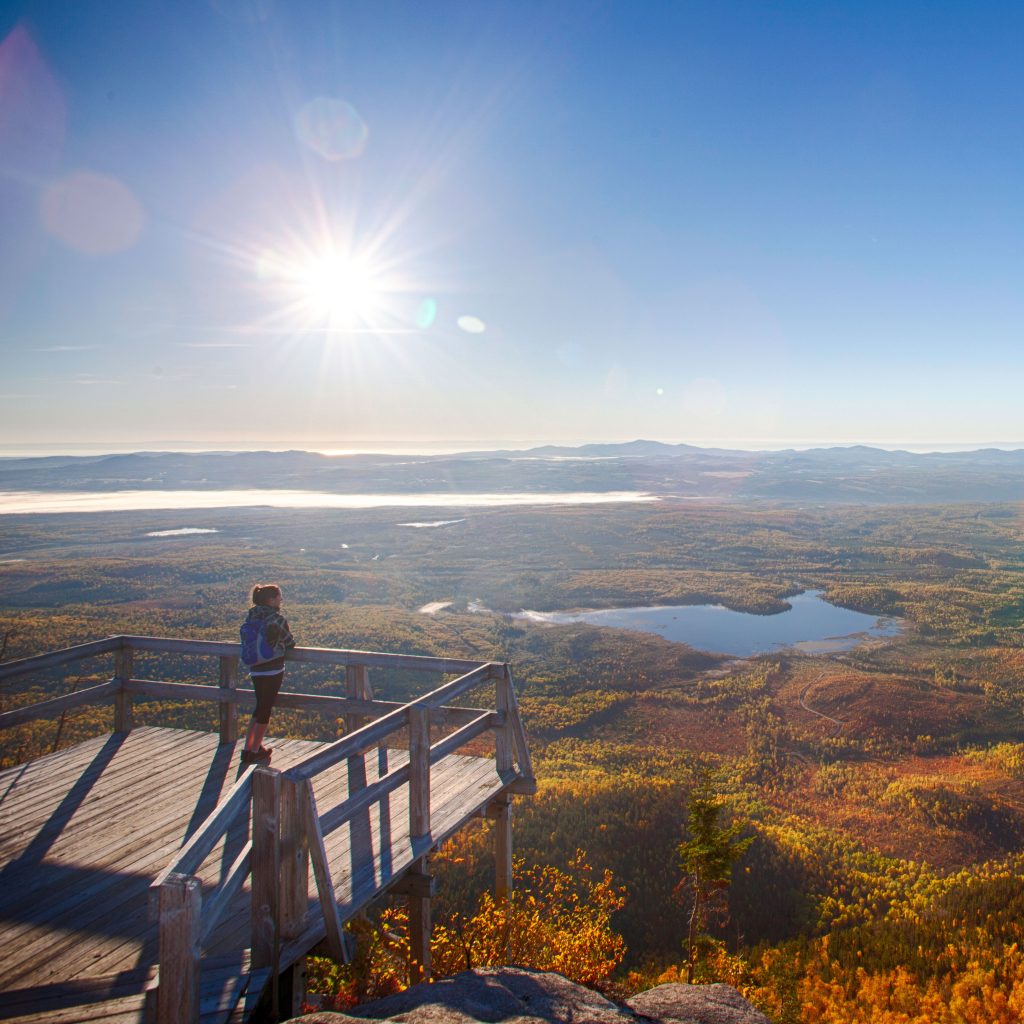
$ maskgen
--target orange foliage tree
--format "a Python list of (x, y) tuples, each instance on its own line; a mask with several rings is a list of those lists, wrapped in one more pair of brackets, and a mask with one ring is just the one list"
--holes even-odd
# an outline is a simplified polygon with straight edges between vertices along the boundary
[[(431, 943), (434, 978), (445, 977), (470, 968), (512, 965), (559, 972), (581, 984), (593, 984), (607, 979), (622, 961), (626, 951), (624, 940), (612, 927), (611, 916), (625, 905), (626, 889), (615, 885), (611, 871), (596, 875), (582, 850), (577, 852), (565, 871), (549, 866), (525, 867), (521, 858), (514, 863), (515, 888), (508, 898), (496, 898), (486, 891), (479, 899), (475, 911), (468, 915), (454, 914), (434, 928)], [(375, 926), (364, 920), (348, 925), (356, 934), (358, 952), (352, 964), (338, 964), (326, 957), (309, 957), (309, 988), (323, 1009), (345, 1010), (364, 1001), (375, 999), (404, 988), (409, 976), (408, 918), (403, 907), (383, 910)]]
[(611, 915), (625, 906), (626, 890), (615, 885), (611, 871), (606, 871), (597, 878), (583, 851), (578, 851), (565, 872), (550, 866), (525, 867), (521, 859), (514, 864), (515, 887), (509, 898), (496, 898), (486, 891), (480, 898), (475, 913), (467, 917), (456, 915), (434, 929), (432, 943), (434, 974), (442, 977), (465, 969), (509, 964), (559, 972), (579, 984), (594, 984), (608, 978), (626, 955), (624, 939), (612, 928)]

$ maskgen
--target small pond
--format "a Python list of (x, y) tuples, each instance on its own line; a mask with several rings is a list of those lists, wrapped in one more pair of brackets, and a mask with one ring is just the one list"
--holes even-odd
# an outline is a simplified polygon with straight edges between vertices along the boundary
[(832, 653), (851, 649), (868, 639), (898, 635), (901, 626), (894, 619), (879, 617), (835, 606), (822, 599), (822, 591), (806, 591), (787, 599), (792, 608), (779, 613), (762, 615), (734, 611), (719, 605), (663, 606), (606, 609), (568, 613), (524, 611), (515, 616), (533, 621), (560, 624), (583, 622), (593, 625), (655, 633), (670, 641), (684, 643), (697, 649), (745, 657), (791, 647), (806, 653)]

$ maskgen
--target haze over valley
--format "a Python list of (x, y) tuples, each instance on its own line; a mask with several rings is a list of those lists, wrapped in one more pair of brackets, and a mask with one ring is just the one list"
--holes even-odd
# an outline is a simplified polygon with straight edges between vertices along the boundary
[(63, 492), (284, 490), (342, 495), (455, 495), (486, 495), (517, 494), (517, 503), (529, 503), (531, 493), (539, 496), (619, 493), (673, 499), (850, 503), (915, 503), (1024, 500), (1024, 449), (918, 453), (860, 446), (759, 452), (637, 442), (411, 457), (381, 454), (334, 456), (302, 451), (190, 453), (157, 452), (81, 457), (10, 458), (0, 460), (0, 512), (7, 492)]

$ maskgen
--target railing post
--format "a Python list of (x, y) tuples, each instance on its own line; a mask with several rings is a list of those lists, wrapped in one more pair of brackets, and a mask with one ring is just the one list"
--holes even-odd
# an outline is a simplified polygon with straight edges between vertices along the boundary
[(197, 878), (181, 874), (170, 874), (160, 888), (159, 903), (159, 986), (157, 994), (157, 1024), (198, 1024), (200, 1019), (201, 885)]
[(495, 731), (496, 770), (500, 775), (512, 770), (514, 766), (514, 757), (513, 752), (514, 742), (512, 720), (513, 699), (511, 689), (511, 676), (506, 666), (496, 678), (496, 709), (503, 717), (503, 723)]
[[(409, 925), (410, 951), (410, 985), (429, 981), (431, 976), (431, 957), (430, 940), (432, 928), (431, 901), (428, 888), (426, 896), (421, 893), (410, 893), (407, 905)], [(427, 857), (423, 857), (414, 863), (410, 870), (420, 880), (426, 878), (429, 882)]]
[[(235, 743), (238, 738), (238, 705), (234, 701), (228, 702), (221, 701), (219, 705), (219, 727), (221, 743)], [(220, 664), (219, 685), (221, 689), (232, 692), (237, 690), (239, 679), (239, 656), (221, 656), (219, 660)]]
[(133, 650), (130, 645), (124, 644), (115, 652), (115, 678), (121, 683), (121, 688), (114, 697), (114, 732), (131, 732), (133, 725), (133, 714), (132, 695), (124, 688), (132, 676), (133, 666)]
[(410, 761), (409, 806), (410, 836), (417, 837), (429, 834), (431, 827), (430, 788), (430, 750), (429, 709), (412, 704), (409, 708), (409, 755)]
[(252, 850), (251, 854), (252, 896), (251, 930), (252, 934), (252, 967), (271, 967), (276, 986), (280, 923), (279, 895), (280, 883), (280, 856), (279, 827), (281, 776), (278, 770), (259, 766), (252, 776)]
[[(357, 821), (352, 822), (351, 859), (353, 874), (367, 857), (373, 857), (370, 842), (369, 809)], [(350, 700), (372, 700), (368, 666), (363, 665), (346, 665), (346, 695)], [(350, 796), (367, 786), (366, 754), (362, 753), (347, 759), (348, 789)], [(369, 720), (366, 716), (352, 713), (344, 715), (346, 734), (350, 734), (365, 725)]]
[[(495, 895), (499, 900), (508, 898), (512, 890), (512, 815), (511, 798), (506, 794), (491, 806), (491, 813), (495, 823)], [(514, 769), (514, 738), (512, 717), (515, 709), (515, 704), (510, 671), (506, 665), (496, 680), (496, 708), (505, 721), (495, 732), (495, 744), (496, 770), (500, 776)]]
[(309, 883), (309, 842), (305, 826), (303, 808), (300, 802), (302, 795), (299, 783), (283, 775), (280, 781), (280, 900), (281, 936), (286, 939), (295, 939), (302, 933), (304, 920), (308, 909)]
[(507, 698), (509, 705), (510, 729), (515, 751), (515, 757), (520, 777), (525, 786), (522, 792), (535, 792), (536, 784), (526, 736), (523, 726), (511, 674), (510, 666), (506, 665), (505, 670), (507, 684)]
[[(362, 700), (372, 700), (372, 690), (369, 680), (369, 671), (366, 665), (347, 665), (346, 670), (346, 696), (351, 699)], [(359, 729), (366, 723), (366, 717), (361, 715), (347, 714), (345, 718), (346, 733), (350, 733)]]

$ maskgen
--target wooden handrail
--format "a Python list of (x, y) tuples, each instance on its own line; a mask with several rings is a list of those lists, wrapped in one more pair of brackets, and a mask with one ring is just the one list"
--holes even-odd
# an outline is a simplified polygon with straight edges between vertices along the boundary
[(430, 746), (430, 763), (435, 763), (486, 731), (499, 727), (504, 724), (501, 716), (498, 712), (485, 711), (461, 728), (447, 737)]
[(44, 701), (28, 705), (0, 714), (0, 729), (16, 726), (40, 718), (47, 718), (71, 708), (93, 703), (115, 695), (121, 690), (121, 683), (117, 680), (110, 681)]
[(360, 790), (329, 810), (324, 812), (320, 819), (322, 833), (326, 836), (373, 804), (380, 800), (389, 793), (408, 782), (410, 777), (410, 764), (406, 763), (392, 770), (373, 783)]
[(28, 673), (45, 670), (82, 659), (118, 650), (122, 647), (122, 637), (115, 636), (39, 655), (13, 660), (0, 664), (0, 681)]
[[(485, 664), (478, 660), (453, 659), (430, 656), (410, 655), (328, 648), (296, 647), (287, 654), (286, 659), (291, 662), (321, 665), (363, 665), (370, 667), (426, 671), (442, 673), (467, 672)], [(236, 642), (195, 640), (127, 635), (123, 635), (112, 639), (141, 651), (211, 656), (238, 655), (240, 645)]]
[[(370, 806), (409, 781), (411, 765), (407, 762), (323, 813), (319, 819), (323, 835), (328, 835)], [(435, 763), (467, 742), (499, 724), (500, 719), (496, 712), (484, 711), (458, 731), (430, 746), (430, 762)]]
[(485, 664), (478, 659), (455, 659), (432, 656), (395, 654), (391, 653), (322, 648), (296, 647), (288, 656), (288, 660), (302, 663), (326, 665), (361, 665), (370, 668), (392, 668), (415, 671), (427, 671), (441, 673), (464, 673)]
[(446, 701), (456, 699), (490, 678), (495, 670), (504, 667), (493, 663), (485, 663), (455, 680), (383, 716), (376, 721), (320, 750), (309, 755), (286, 771), (287, 776), (296, 781), (313, 778), (322, 771), (346, 758), (360, 754), (408, 724), (409, 709), (414, 707), (435, 710), (443, 706)]
[[(126, 689), (134, 695), (183, 700), (202, 700), (219, 703), (255, 704), (255, 692), (250, 688), (227, 689), (212, 685), (140, 679), (132, 679), (127, 682)], [(374, 718), (406, 706), (401, 702), (377, 700), (357, 700), (343, 696), (326, 694), (310, 694), (282, 690), (275, 701), (276, 707), (308, 711), (323, 711), (338, 715), (351, 714)], [(483, 713), (483, 709), (454, 706), (442, 706), (431, 710), (431, 719), (434, 724), (463, 724)]]
[(294, 781), (311, 779), (333, 765), (347, 758), (358, 755), (381, 742), (393, 733), (405, 727), (408, 719), (408, 705), (403, 705), (373, 722), (321, 749), (310, 754), (288, 769), (285, 774)]
[(154, 881), (150, 887), (151, 893), (159, 888), (171, 874), (194, 875), (224, 835), (240, 811), (247, 810), (251, 799), (251, 777), (255, 767), (246, 768), (225, 798), (219, 803), (196, 831), (178, 851), (174, 860)]
[(455, 700), (493, 677), (495, 672), (501, 670), (504, 666), (498, 663), (484, 663), (460, 677), (411, 702), (415, 705), (422, 705), (430, 709), (438, 708), (451, 700)]

